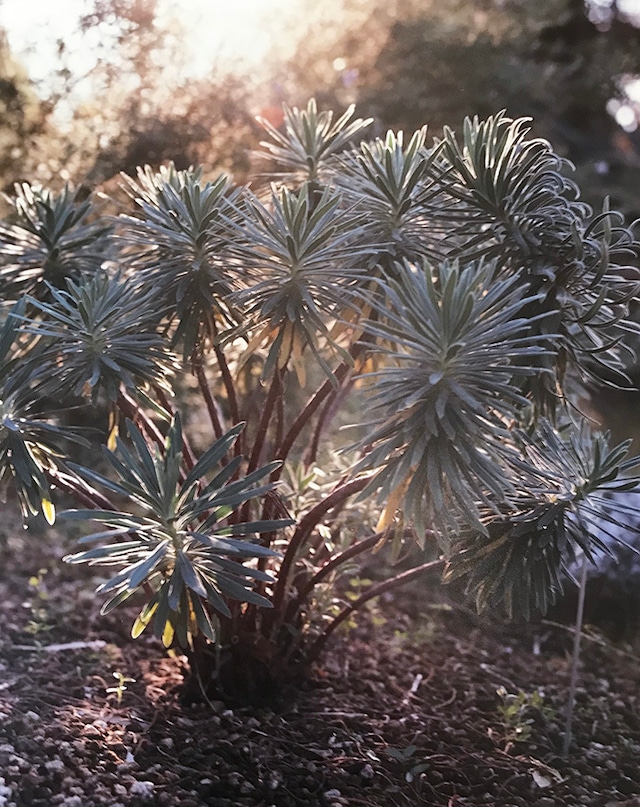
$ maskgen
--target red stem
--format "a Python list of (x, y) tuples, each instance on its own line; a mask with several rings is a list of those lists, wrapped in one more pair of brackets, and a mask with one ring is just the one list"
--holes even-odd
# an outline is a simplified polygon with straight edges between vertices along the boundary
[(283, 436), (285, 417), (285, 407), (284, 403), (285, 395), (282, 390), (276, 402), (276, 419), (274, 432), (273, 445), (277, 446), (281, 444)]
[[(224, 386), (227, 394), (227, 398), (229, 406), (229, 414), (233, 425), (238, 424), (241, 420), (236, 390), (230, 370), (224, 352), (219, 345), (215, 345), (214, 349)], [(245, 435), (244, 430), (237, 438), (234, 448), (234, 452), (236, 456), (244, 453)]]
[[(186, 436), (183, 431), (183, 455), (186, 466), (188, 470), (192, 469), (196, 463), (196, 456), (188, 441)], [(173, 415), (175, 411), (165, 391), (160, 387), (155, 387), (155, 392), (161, 405), (169, 415)]]
[(288, 584), (288, 579), (298, 551), (313, 530), (330, 509), (340, 504), (350, 496), (363, 490), (370, 480), (365, 476), (346, 483), (335, 490), (308, 512), (300, 521), (286, 550), (278, 575), (273, 597), (274, 613), (277, 613), (284, 599)]
[(343, 609), (329, 624), (313, 644), (305, 657), (305, 662), (309, 663), (317, 659), (331, 635), (351, 614), (369, 601), (392, 589), (396, 588), (417, 578), (425, 572), (435, 569), (444, 565), (444, 559), (441, 558), (424, 563), (419, 566), (399, 574), (370, 588), (358, 598)]
[(327, 425), (333, 417), (337, 408), (343, 401), (353, 382), (351, 375), (351, 367), (343, 380), (347, 382), (341, 384), (340, 388), (334, 389), (327, 399), (317, 422), (312, 441), (305, 461), (308, 466), (313, 464), (316, 460), (321, 437)]
[(72, 495), (85, 505), (91, 509), (116, 510), (114, 506), (105, 496), (88, 485), (84, 480), (56, 471), (49, 470), (47, 474), (57, 487)]
[(384, 533), (375, 533), (359, 541), (340, 553), (331, 557), (298, 591), (298, 593), (288, 606), (288, 610), (292, 613), (301, 605), (307, 595), (326, 577), (336, 568), (356, 556), (374, 547), (381, 539)]
[(216, 345), (214, 349), (216, 357), (226, 391), (229, 404), (229, 413), (234, 425), (240, 422), (239, 410), (235, 387), (232, 376), (227, 363), (225, 355), (219, 345)]
[(141, 409), (137, 402), (121, 388), (119, 396), (119, 406), (121, 410), (129, 414), (131, 420), (136, 421), (143, 427), (149, 437), (161, 447), (164, 445), (164, 437), (155, 424), (149, 417), (145, 411)]
[[(283, 441), (277, 450), (275, 456), (283, 461), (287, 458), (290, 451), (297, 438), (326, 398), (336, 389), (328, 378), (310, 399), (293, 423), (285, 436)], [(340, 384), (350, 368), (347, 364), (342, 364), (336, 370), (334, 374)]]
[(247, 474), (257, 469), (263, 450), (271, 418), (275, 410), (278, 399), (282, 393), (282, 370), (276, 369), (267, 396), (256, 434), (252, 451), (247, 468)]
[[(164, 448), (164, 437), (153, 421), (148, 416), (137, 404), (136, 401), (121, 391), (119, 401), (119, 406), (121, 410), (125, 415), (129, 414), (131, 421), (136, 421), (143, 428), (147, 435), (162, 449)], [(183, 431), (182, 438), (183, 460), (187, 471), (192, 469), (195, 464), (195, 457), (187, 442), (186, 437)], [(184, 477), (186, 475), (186, 471), (182, 471)]]
[(194, 373), (198, 381), (199, 386), (205, 402), (215, 437), (218, 439), (222, 437), (224, 433), (223, 427), (220, 419), (217, 405), (212, 395), (203, 365), (200, 357), (194, 357), (192, 364)]

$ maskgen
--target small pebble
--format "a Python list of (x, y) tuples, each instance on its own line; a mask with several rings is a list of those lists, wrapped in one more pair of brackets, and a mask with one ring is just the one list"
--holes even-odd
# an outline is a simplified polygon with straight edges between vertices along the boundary
[(375, 774), (373, 767), (368, 763), (360, 770), (360, 777), (366, 780), (370, 780), (374, 778)]
[(12, 797), (12, 789), (5, 784), (5, 779), (2, 777), (0, 777), (0, 797), (7, 798)]
[(129, 790), (129, 794), (139, 798), (143, 801), (151, 801), (154, 796), (154, 791), (155, 785), (149, 781), (136, 781), (131, 786)]

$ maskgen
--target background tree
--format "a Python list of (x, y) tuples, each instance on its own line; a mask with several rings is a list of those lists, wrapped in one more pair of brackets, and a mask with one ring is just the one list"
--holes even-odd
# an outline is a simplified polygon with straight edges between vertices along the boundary
[(19, 176), (19, 166), (28, 160), (28, 152), (34, 140), (44, 129), (46, 117), (46, 107), (38, 97), (25, 71), (13, 57), (4, 32), (0, 31), (0, 180), (5, 187), (10, 187)]
[[(58, 63), (40, 91), (48, 125), (35, 140), (28, 132), (32, 113), (11, 129), (18, 141), (30, 137), (28, 150), (4, 149), (5, 160), (14, 161), (4, 187), (21, 177), (50, 183), (88, 179), (90, 186), (147, 162), (154, 166), (171, 159), (179, 168), (197, 162), (207, 171), (219, 167), (235, 172), (241, 182), (249, 169), (247, 152), (257, 145), (255, 113), (272, 114), (274, 122), (281, 123), (281, 103), (304, 103), (310, 95), (334, 109), (356, 101), (361, 114), (375, 116), (380, 134), (390, 127), (413, 130), (427, 123), (436, 136), (445, 122), (456, 127), (468, 113), (485, 117), (504, 109), (512, 116), (530, 115), (535, 119), (535, 133), (550, 140), (556, 149), (575, 163), (585, 198), (598, 209), (605, 195), (632, 220), (640, 211), (636, 190), (640, 173), (640, 148), (633, 121), (624, 130), (613, 117), (621, 105), (637, 113), (637, 100), (627, 94), (631, 78), (640, 75), (639, 19), (624, 15), (616, 3), (575, 0), (542, 0), (533, 4), (512, 0), (458, 0), (445, 4), (429, 0), (331, 0), (320, 5), (302, 0), (293, 19), (270, 20), (275, 50), (258, 75), (232, 74), (225, 65), (212, 63), (210, 74), (195, 80), (188, 73), (193, 52), (185, 38), (186, 22), (161, 16), (157, 0), (93, 0), (72, 37), (58, 44)], [(79, 76), (74, 50), (79, 42), (93, 54), (93, 65)]]
[[(134, 173), (137, 165), (148, 163), (156, 167), (171, 160), (180, 169), (196, 163), (209, 172), (219, 168), (233, 172), (241, 182), (249, 168), (248, 152), (257, 144), (257, 129), (251, 104), (249, 79), (213, 67), (210, 76), (195, 80), (188, 72), (190, 54), (176, 21), (160, 18), (157, 0), (96, 0), (65, 41), (58, 41), (56, 55), (45, 83), (29, 84), (25, 75), (24, 82), (40, 112), (40, 124), (28, 141), (25, 126), (11, 125), (13, 136), (22, 151), (6, 149), (5, 188), (9, 189), (16, 180), (38, 181), (57, 189), (68, 181), (93, 187), (118, 175), (120, 171)], [(7, 49), (7, 81), (11, 81), (13, 63)], [(78, 51), (85, 53), (79, 62)]]
[(534, 3), (463, 0), (443, 4), (431, 1), (398, 3), (346, 1), (330, 11), (334, 19), (321, 26), (313, 18), (301, 46), (280, 74), (277, 89), (289, 100), (303, 98), (313, 91), (327, 103), (357, 102), (362, 113), (375, 116), (382, 131), (388, 127), (412, 130), (426, 123), (436, 135), (445, 123), (456, 127), (468, 113), (484, 117), (505, 108), (511, 116), (533, 116), (535, 133), (550, 140), (555, 147), (576, 164), (586, 199), (599, 207), (606, 195), (633, 220), (640, 212), (636, 189), (640, 175), (640, 144), (638, 135), (622, 129), (608, 110), (611, 101), (626, 102), (625, 86), (629, 78), (640, 74), (640, 33), (637, 19), (627, 17), (613, 5), (608, 11), (603, 5), (575, 0), (544, 0)]
[[(320, 5), (302, 0), (296, 20), (272, 21), (277, 48), (258, 76), (235, 75), (214, 64), (209, 75), (196, 80), (188, 76), (189, 51), (178, 20), (162, 19), (156, 0), (95, 0), (79, 24), (78, 36), (94, 49), (95, 62), (85, 75), (74, 73), (72, 43), (59, 42), (57, 69), (47, 96), (32, 108), (38, 122), (29, 114), (10, 133), (23, 144), (4, 148), (6, 189), (18, 178), (59, 188), (69, 180), (92, 187), (106, 183), (113, 189), (120, 170), (131, 174), (139, 163), (156, 167), (170, 160), (179, 168), (198, 163), (207, 175), (220, 168), (231, 172), (238, 183), (245, 180), (260, 137), (254, 121), (256, 112), (281, 125), (281, 102), (304, 102), (311, 95), (336, 110), (354, 101), (363, 116), (375, 116), (378, 135), (390, 128), (412, 130), (428, 123), (430, 134), (440, 136), (444, 122), (457, 127), (467, 113), (484, 117), (505, 108), (512, 116), (527, 115), (534, 117), (534, 134), (547, 138), (556, 150), (575, 164), (584, 199), (599, 211), (605, 197), (631, 221), (639, 216), (640, 136), (633, 128), (635, 118), (623, 128), (615, 118), (621, 108), (640, 119), (632, 77), (640, 75), (639, 20), (624, 16), (617, 4), (576, 0), (543, 0), (534, 4), (511, 0), (458, 0), (445, 4), (429, 0), (330, 0)], [(282, 60), (281, 41), (291, 42), (292, 57)]]

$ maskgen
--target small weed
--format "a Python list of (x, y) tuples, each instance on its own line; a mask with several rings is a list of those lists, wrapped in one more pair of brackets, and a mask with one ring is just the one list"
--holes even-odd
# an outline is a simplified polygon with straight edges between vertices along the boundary
[(395, 638), (399, 643), (401, 647), (404, 644), (410, 644), (413, 646), (423, 646), (431, 644), (439, 632), (441, 624), (439, 620), (440, 614), (451, 610), (451, 606), (441, 603), (432, 603), (427, 605), (419, 617), (411, 626), (409, 630), (396, 629), (394, 633)]
[(29, 587), (33, 589), (38, 599), (46, 601), (49, 597), (45, 584), (45, 577), (49, 570), (45, 568), (40, 568), (37, 575), (34, 575), (29, 578), (28, 583)]
[[(365, 577), (354, 576), (349, 579), (349, 588), (344, 595), (346, 600), (352, 603), (356, 602), (363, 593), (372, 586), (374, 581)], [(373, 600), (367, 603), (365, 607), (359, 609), (361, 613), (367, 613), (374, 627), (382, 627), (387, 621), (377, 600)], [(355, 612), (345, 622), (344, 629), (348, 632), (356, 628), (358, 624)]]
[(115, 696), (116, 703), (119, 707), (122, 702), (123, 695), (127, 688), (126, 683), (135, 683), (135, 679), (126, 676), (119, 671), (114, 671), (113, 676), (118, 683), (114, 686), (106, 688), (106, 692), (109, 696), (111, 695)]
[(31, 576), (28, 581), (28, 585), (33, 594), (33, 596), (23, 604), (30, 612), (31, 616), (24, 629), (26, 633), (35, 636), (43, 632), (51, 630), (53, 626), (50, 621), (48, 611), (46, 604), (48, 602), (49, 596), (45, 583), (45, 577), (48, 572), (47, 568), (41, 568), (36, 575)]
[(545, 722), (553, 719), (555, 715), (553, 708), (545, 705), (543, 693), (539, 690), (528, 693), (520, 689), (517, 694), (508, 693), (506, 689), (501, 686), (496, 691), (500, 699), (497, 709), (502, 725), (502, 740), (507, 748), (518, 742), (527, 742), (531, 740), (532, 728), (537, 718), (541, 718)]
[(418, 749), (414, 744), (403, 748), (388, 747), (385, 752), (390, 758), (404, 765), (410, 766), (403, 776), (407, 783), (411, 783), (418, 777), (426, 772), (431, 767), (431, 763), (427, 761), (417, 761), (415, 756)]

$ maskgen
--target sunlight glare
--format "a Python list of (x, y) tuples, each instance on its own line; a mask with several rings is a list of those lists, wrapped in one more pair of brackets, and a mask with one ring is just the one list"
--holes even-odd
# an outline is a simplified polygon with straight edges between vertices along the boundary
[(175, 20), (185, 30), (189, 49), (189, 73), (195, 77), (204, 76), (216, 66), (226, 70), (256, 69), (270, 49), (276, 46), (280, 52), (293, 44), (282, 40), (281, 22), (287, 19), (293, 21), (301, 6), (301, 0), (235, 0), (231, 3), (226, 0), (162, 0), (163, 16), (169, 21)]
[[(182, 68), (188, 77), (199, 78), (219, 69), (225, 72), (255, 70), (273, 47), (285, 56), (293, 49), (295, 37), (291, 32), (295, 30), (303, 0), (181, 0), (158, 0), (158, 22), (161, 27), (186, 34), (184, 48), (188, 51)], [(6, 29), (11, 51), (25, 66), (32, 79), (51, 92), (50, 80), (57, 63), (58, 46), (63, 43), (68, 66), (79, 75), (88, 73), (95, 62), (95, 30), (81, 35), (77, 29), (78, 18), (92, 7), (86, 0), (67, 0), (63, 3), (53, 3), (49, 0), (29, 0), (29, 14), (25, 14), (24, 0), (0, 0), (0, 27)]]

